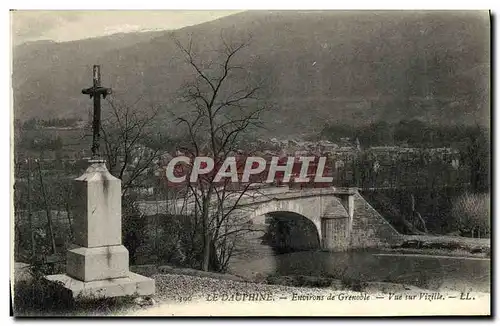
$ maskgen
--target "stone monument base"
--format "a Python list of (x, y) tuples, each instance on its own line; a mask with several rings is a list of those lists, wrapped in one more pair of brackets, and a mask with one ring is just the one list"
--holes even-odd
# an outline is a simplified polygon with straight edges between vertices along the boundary
[(109, 298), (122, 296), (135, 295), (145, 296), (154, 294), (155, 290), (155, 282), (153, 279), (137, 274), (130, 272), (129, 271), (126, 277), (108, 279), (85, 282), (75, 279), (65, 274), (50, 275), (45, 277), (48, 281), (56, 283), (60, 285), (63, 291), (68, 292), (69, 296), (76, 300), (95, 299)]

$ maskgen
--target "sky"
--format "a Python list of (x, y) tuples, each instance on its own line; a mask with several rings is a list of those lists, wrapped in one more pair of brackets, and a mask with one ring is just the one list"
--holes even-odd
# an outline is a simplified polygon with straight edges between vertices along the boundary
[(29, 41), (44, 40), (50, 40), (58, 42), (62, 42), (107, 35), (122, 32), (130, 32), (154, 30), (163, 30), (176, 29), (209, 21), (233, 14), (238, 11), (180, 11), (166, 10), (144, 11), (121, 11), (117, 10), (111, 11), (35, 11), (22, 10), (11, 12), (11, 21), (12, 43), (16, 45)]

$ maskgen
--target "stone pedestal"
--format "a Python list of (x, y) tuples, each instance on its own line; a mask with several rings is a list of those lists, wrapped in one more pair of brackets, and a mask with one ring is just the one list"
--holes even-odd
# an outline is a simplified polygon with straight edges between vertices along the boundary
[(91, 165), (81, 177), (75, 179), (75, 200), (72, 206), (74, 235), (75, 239), (73, 248), (68, 250), (66, 264), (66, 274), (51, 275), (46, 277), (49, 281), (59, 282), (75, 298), (109, 297), (131, 295), (150, 295), (154, 293), (155, 285), (152, 279), (133, 273), (129, 271), (129, 256), (128, 251), (121, 243), (121, 181), (110, 174), (106, 168), (104, 161), (90, 161)]

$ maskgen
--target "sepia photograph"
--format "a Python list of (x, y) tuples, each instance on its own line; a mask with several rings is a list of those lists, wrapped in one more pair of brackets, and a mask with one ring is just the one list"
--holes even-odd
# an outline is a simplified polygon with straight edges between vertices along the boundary
[(11, 184), (10, 293), (12, 317), (180, 316), (221, 316), (254, 317), (293, 316), (369, 317), (440, 316), (491, 316), (491, 245), (492, 135), (491, 126), (492, 12), (485, 10), (10, 10), (10, 164)]

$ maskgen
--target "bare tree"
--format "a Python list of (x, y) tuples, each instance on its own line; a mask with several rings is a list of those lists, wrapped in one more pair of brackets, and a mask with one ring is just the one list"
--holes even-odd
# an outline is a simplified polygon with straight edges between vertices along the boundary
[(140, 186), (147, 176), (147, 174), (153, 166), (154, 161), (158, 158), (159, 148), (154, 148), (148, 147), (148, 144), (153, 138), (159, 136), (152, 131), (152, 125), (158, 113), (158, 108), (137, 109), (136, 106), (139, 100), (132, 105), (123, 104), (115, 99), (110, 99), (108, 102), (111, 108), (110, 113), (103, 121), (101, 131), (104, 144), (104, 155), (106, 159), (110, 173), (122, 180), (122, 196), (126, 194), (132, 187)]
[(416, 204), (415, 197), (412, 193), (411, 196), (411, 212), (410, 214), (411, 222), (415, 227), (416, 228), (421, 230), (426, 233), (428, 232), (425, 221), (422, 217), (420, 213), (416, 210)]
[[(244, 65), (237, 62), (236, 58), (241, 51), (249, 46), (250, 39), (240, 42), (227, 42), (221, 33), (222, 49), (215, 51), (217, 57), (213, 60), (202, 61), (193, 49), (193, 39), (183, 45), (179, 40), (175, 41), (185, 60), (194, 73), (195, 78), (184, 85), (181, 100), (191, 108), (186, 115), (176, 117), (178, 124), (185, 127), (189, 139), (187, 147), (192, 156), (208, 155), (212, 157), (217, 168), (228, 156), (236, 153), (242, 137), (250, 128), (260, 126), (260, 115), (267, 107), (259, 103), (258, 95), (262, 85), (246, 85), (240, 86), (242, 79), (248, 72)], [(203, 256), (202, 269), (206, 271), (210, 269), (218, 269), (227, 264), (228, 256), (235, 246), (228, 238), (244, 231), (241, 221), (235, 221), (232, 214), (249, 185), (235, 189), (226, 181), (222, 185), (213, 183), (215, 174), (207, 174), (195, 184), (189, 184), (191, 194), (193, 194), (195, 205), (195, 219), (200, 219), (203, 236)]]
[(106, 160), (110, 173), (116, 177), (122, 180), (122, 192), (123, 228), (124, 244), (129, 251), (131, 263), (135, 263), (136, 252), (144, 240), (147, 228), (147, 221), (137, 206), (137, 193), (130, 190), (140, 189), (147, 186), (154, 177), (155, 163), (158, 159), (160, 147), (151, 145), (160, 135), (154, 132), (153, 123), (158, 114), (158, 108), (137, 108), (140, 99), (131, 105), (123, 103), (115, 98), (107, 100), (110, 107), (109, 114), (102, 120), (101, 131), (104, 147), (103, 154)]

